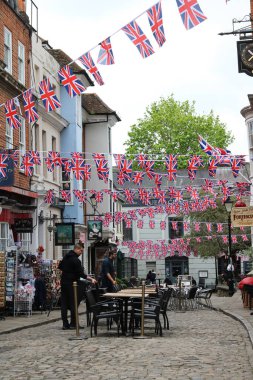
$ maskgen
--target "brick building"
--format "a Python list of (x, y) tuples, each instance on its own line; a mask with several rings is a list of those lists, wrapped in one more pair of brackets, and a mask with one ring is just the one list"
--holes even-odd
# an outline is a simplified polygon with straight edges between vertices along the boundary
[[(19, 165), (22, 153), (29, 149), (30, 139), (30, 126), (25, 119), (21, 94), (30, 87), (30, 71), (31, 35), (31, 28), (29, 24), (29, 19), (25, 12), (25, 0), (0, 0), (0, 147), (1, 153), (7, 153), (9, 158), (8, 161), (8, 169), (6, 178), (0, 177), (0, 249), (4, 249), (13, 235), (14, 241), (25, 240), (30, 237), (21, 233), (18, 235), (14, 225), (14, 219), (26, 219), (32, 217), (32, 214), (36, 208), (36, 202), (37, 194), (30, 191), (30, 178), (25, 175), (19, 168), (14, 168), (13, 162), (11, 156), (15, 150), (19, 151)], [(6, 101), (17, 97), (16, 107), (18, 111), (21, 127), (17, 129), (11, 128), (6, 120), (4, 105)]]

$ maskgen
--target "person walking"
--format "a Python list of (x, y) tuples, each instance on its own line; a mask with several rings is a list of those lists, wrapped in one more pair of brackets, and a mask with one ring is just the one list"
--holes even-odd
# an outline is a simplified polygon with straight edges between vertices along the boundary
[[(63, 324), (63, 330), (72, 329), (76, 328), (74, 299), (73, 282), (78, 282), (80, 278), (85, 279), (95, 284), (96, 280), (90, 277), (85, 273), (80, 261), (79, 257), (83, 252), (83, 245), (79, 243), (74, 245), (74, 249), (69, 251), (63, 258), (60, 263), (58, 268), (62, 271), (61, 280), (61, 316)], [(71, 318), (70, 323), (68, 322), (67, 311), (70, 308)]]
[(108, 256), (105, 257), (102, 264), (101, 274), (101, 278), (102, 286), (103, 287), (107, 288), (108, 292), (113, 292), (115, 284), (116, 284), (115, 275), (115, 270), (113, 264), (113, 260), (116, 258), (117, 254), (115, 251), (109, 251)]

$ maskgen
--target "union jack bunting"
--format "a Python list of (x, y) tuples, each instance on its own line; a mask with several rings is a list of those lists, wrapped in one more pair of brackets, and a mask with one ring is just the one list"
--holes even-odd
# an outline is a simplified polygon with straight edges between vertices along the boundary
[(221, 223), (217, 223), (217, 233), (223, 232), (223, 224)]
[(114, 156), (113, 154), (114, 158), (117, 168), (119, 168), (120, 170), (121, 166), (121, 161), (126, 159), (126, 156), (123, 154), (114, 154)]
[(186, 29), (188, 30), (192, 28), (202, 22), (206, 20), (206, 16), (203, 13), (199, 5), (197, 0), (176, 0), (178, 7), (180, 15), (181, 15), (182, 21)]
[(19, 117), (18, 113), (17, 115), (17, 110), (15, 105), (14, 103), (14, 99), (9, 99), (11, 100), (7, 100), (5, 104), (5, 113), (6, 119), (10, 127), (14, 129), (17, 129), (21, 127), (21, 123)]
[(64, 86), (69, 96), (72, 98), (83, 93), (86, 89), (82, 83), (73, 72), (69, 66), (68, 65), (58, 70), (58, 75), (62, 85)]
[(230, 159), (231, 165), (232, 175), (233, 173), (234, 178), (238, 177), (240, 169), (241, 169), (242, 162), (241, 159), (240, 159), (232, 158), (234, 159)]
[(132, 171), (132, 160), (124, 159), (122, 159), (121, 163), (120, 172), (124, 175), (124, 179), (127, 181), (131, 181)]
[(78, 202), (82, 203), (85, 202), (86, 202), (87, 198), (87, 191), (83, 190), (73, 190), (73, 193)]
[(99, 64), (107, 65), (111, 65), (115, 63), (114, 58), (114, 57), (110, 40), (110, 37), (109, 37), (104, 40), (104, 41), (100, 43), (100, 49), (97, 62)]
[(214, 177), (216, 176), (216, 172), (218, 167), (218, 163), (217, 159), (214, 159), (210, 158), (209, 160), (209, 164), (208, 168), (209, 176)]
[(71, 192), (67, 190), (62, 190), (61, 189), (60, 194), (62, 198), (66, 203), (70, 203), (71, 201)]
[(126, 198), (126, 200), (129, 204), (133, 204), (134, 202), (134, 192), (128, 189), (126, 189), (125, 191), (124, 189), (124, 194)]
[(44, 202), (48, 204), (53, 204), (55, 197), (54, 190), (51, 189), (47, 191), (45, 196), (44, 198)]
[(157, 187), (160, 187), (162, 184), (162, 175), (157, 173), (155, 173), (154, 177), (154, 181)]
[(7, 173), (8, 161), (8, 155), (2, 154), (0, 154), (0, 178), (6, 178)]
[(170, 154), (165, 156), (165, 163), (168, 175), (167, 173), (167, 176), (169, 181), (176, 181), (177, 167), (177, 156), (175, 155)]
[(144, 222), (142, 221), (144, 220), (138, 220), (137, 223), (137, 228), (142, 229), (143, 229)]
[(60, 166), (61, 167), (63, 163), (62, 159), (59, 152), (49, 151), (48, 153), (48, 157), (45, 158), (45, 162), (47, 166), (47, 168), (49, 172), (53, 172), (53, 171), (56, 166)]
[(150, 219), (149, 224), (150, 229), (154, 229), (155, 227), (155, 221), (151, 220)]
[(124, 173), (121, 171), (117, 174), (117, 181), (119, 185), (123, 185), (125, 182), (126, 181)]
[(242, 240), (244, 241), (248, 241), (248, 239), (246, 235), (244, 235), (246, 234), (242, 235)]
[(28, 154), (24, 154), (26, 155), (22, 156), (22, 161), (20, 166), (20, 170), (23, 170), (25, 175), (27, 176), (31, 176), (33, 175), (34, 167), (34, 163), (30, 155)]
[(96, 162), (101, 160), (105, 160), (105, 154), (101, 153), (93, 153), (92, 156), (95, 162), (96, 164)]
[(109, 173), (108, 160), (102, 159), (104, 160), (95, 160), (97, 170), (97, 174), (99, 179), (105, 181), (103, 182), (108, 183)]
[(10, 156), (13, 161), (14, 165), (14, 167), (18, 168), (19, 164), (19, 158), (20, 154), (18, 150), (11, 150), (11, 152)]
[(39, 88), (41, 99), (45, 108), (47, 112), (53, 111), (56, 109), (61, 107), (61, 104), (58, 99), (53, 89), (49, 79), (47, 78), (39, 83)]
[(102, 203), (103, 201), (103, 193), (101, 191), (97, 191), (95, 194), (95, 199), (97, 203)]
[(39, 117), (39, 116), (35, 107), (35, 103), (31, 88), (28, 90), (22, 93), (22, 95), (24, 102), (24, 106), (25, 116), (29, 123), (33, 123), (37, 121)]
[(122, 29), (129, 38), (132, 41), (139, 51), (142, 57), (145, 58), (153, 54), (154, 52), (153, 48), (150, 42), (139, 26), (135, 20), (134, 20), (128, 24), (122, 28)]
[(28, 151), (27, 154), (28, 157), (29, 155), (31, 162), (32, 162), (36, 165), (41, 165), (41, 160), (40, 155), (38, 151)]
[(141, 185), (144, 178), (145, 174), (144, 172), (140, 172), (136, 171), (132, 173), (132, 179), (133, 183), (134, 183), (140, 186)]
[(90, 52), (87, 52), (79, 58), (79, 60), (85, 67), (89, 72), (91, 74), (92, 74), (97, 83), (101, 86), (102, 85), (104, 85), (104, 83), (99, 71), (98, 70), (91, 56)]
[(203, 166), (203, 161), (201, 157), (199, 156), (194, 155), (189, 161), (188, 159), (188, 173), (190, 180), (194, 180), (196, 176), (196, 173), (199, 168), (199, 167)]
[(206, 223), (206, 227), (208, 232), (211, 232), (212, 230), (212, 224), (210, 223)]
[(194, 224), (194, 228), (196, 232), (200, 232), (200, 222), (195, 222)]
[(89, 164), (85, 164), (84, 161), (85, 163), (84, 159), (80, 158), (73, 158), (71, 161), (71, 169), (74, 174), (75, 178), (78, 180), (84, 180), (84, 179), (89, 181), (91, 178), (91, 165)]
[(214, 147), (210, 145), (207, 141), (203, 139), (203, 137), (199, 135), (198, 138), (198, 142), (199, 140), (200, 147), (206, 154), (211, 155), (215, 154), (217, 153)]
[(163, 22), (162, 12), (161, 1), (159, 1), (159, 2), (146, 11), (148, 12), (147, 13), (150, 26), (154, 37), (160, 47), (164, 44), (166, 40), (164, 31)]
[(146, 160), (147, 162), (148, 158), (146, 154), (139, 154), (135, 156), (136, 159), (140, 168), (144, 169), (146, 165)]
[(232, 235), (232, 243), (237, 243), (237, 236), (236, 235)]
[(145, 171), (147, 175), (150, 180), (153, 180), (155, 176), (154, 169), (154, 167), (155, 161), (147, 160), (145, 166)]
[(171, 221), (172, 227), (173, 230), (176, 231), (178, 230), (178, 222), (176, 221)]
[(118, 199), (118, 192), (114, 191), (116, 192), (113, 192), (111, 193), (113, 201), (116, 202)]
[(160, 224), (160, 229), (162, 230), (166, 230), (166, 221), (161, 221)]

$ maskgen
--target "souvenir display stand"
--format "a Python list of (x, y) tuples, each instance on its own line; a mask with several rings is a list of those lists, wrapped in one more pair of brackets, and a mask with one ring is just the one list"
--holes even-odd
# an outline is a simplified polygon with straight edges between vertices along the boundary
[(5, 306), (5, 278), (6, 274), (5, 265), (5, 254), (4, 252), (0, 252), (0, 319), (4, 318), (3, 317), (3, 313)]

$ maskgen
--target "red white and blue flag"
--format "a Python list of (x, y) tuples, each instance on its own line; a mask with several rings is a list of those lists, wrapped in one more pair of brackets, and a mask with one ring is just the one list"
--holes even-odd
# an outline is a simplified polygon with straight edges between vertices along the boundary
[(53, 204), (54, 202), (55, 197), (54, 190), (51, 189), (47, 191), (45, 196), (44, 199), (45, 203), (49, 204)]
[(75, 178), (78, 180), (90, 180), (91, 178), (91, 165), (87, 164), (85, 164), (85, 162), (83, 158), (73, 158), (71, 161), (71, 169), (74, 174)]
[(47, 78), (39, 83), (39, 88), (41, 99), (45, 108), (47, 112), (53, 111), (56, 109), (61, 107), (61, 104), (58, 99), (53, 89), (49, 79)]
[(61, 189), (60, 194), (62, 198), (66, 203), (70, 203), (71, 201), (71, 192), (68, 190), (62, 190)]
[(20, 166), (20, 170), (23, 170), (25, 175), (27, 176), (31, 176), (33, 175), (34, 167), (34, 163), (30, 155), (28, 154), (24, 154), (26, 155), (22, 156), (22, 161)]
[(72, 98), (83, 93), (86, 89), (84, 85), (82, 83), (73, 72), (69, 66), (67, 65), (59, 70), (58, 75), (62, 85), (63, 85), (68, 93), (68, 95)]
[(0, 154), (0, 178), (6, 178), (7, 173), (8, 161), (8, 155), (2, 154)]
[(160, 47), (164, 44), (166, 40), (164, 31), (163, 22), (162, 12), (161, 1), (159, 1), (159, 2), (146, 11), (148, 12), (147, 13), (149, 21), (150, 26), (154, 37)]
[(231, 164), (232, 173), (234, 177), (234, 178), (238, 177), (240, 169), (241, 169), (242, 164), (242, 160), (239, 158), (240, 159), (234, 158), (229, 160), (231, 161)]
[(75, 197), (78, 201), (79, 202), (81, 203), (86, 202), (87, 198), (87, 191), (83, 190), (73, 190), (73, 193)]
[(35, 104), (34, 98), (31, 89), (28, 90), (22, 93), (23, 98), (24, 102), (24, 106), (25, 116), (29, 123), (33, 123), (37, 121), (39, 117), (39, 116), (36, 109)]
[(21, 124), (14, 101), (14, 99), (9, 99), (11, 100), (7, 100), (5, 104), (5, 111), (6, 119), (8, 123), (11, 128), (17, 129), (21, 127)]
[(31, 161), (32, 162), (36, 165), (41, 165), (41, 160), (40, 155), (38, 151), (28, 151), (27, 154), (28, 158), (29, 156)]
[(177, 156), (175, 155), (170, 154), (165, 156), (165, 163), (168, 175), (167, 176), (169, 181), (176, 181), (177, 167)]
[(134, 184), (136, 184), (140, 186), (142, 184), (145, 174), (144, 172), (143, 172), (136, 171), (132, 173), (132, 180)]
[(207, 141), (203, 139), (203, 137), (199, 135), (198, 138), (200, 146), (200, 147), (206, 154), (211, 155), (217, 154), (217, 153), (214, 147), (210, 145)]
[(146, 58), (154, 53), (154, 51), (152, 45), (135, 20), (134, 20), (128, 24), (122, 28), (122, 29), (129, 38), (134, 44), (136, 46), (140, 53), (143, 58)]
[(194, 27), (200, 23), (206, 20), (207, 17), (204, 14), (199, 5), (197, 0), (176, 0), (178, 7), (180, 15), (181, 15), (182, 21), (186, 29), (188, 30)]
[(108, 160), (103, 159), (101, 160), (95, 160), (97, 170), (97, 174), (99, 179), (105, 181), (103, 182), (108, 183), (109, 173)]
[(79, 56), (79, 60), (85, 67), (89, 72), (89, 73), (93, 75), (94, 78), (99, 85), (104, 85), (103, 79), (102, 78), (91, 56), (90, 52), (88, 52), (86, 53), (80, 57)]
[(53, 172), (54, 168), (57, 166), (61, 167), (63, 165), (63, 161), (61, 157), (60, 158), (60, 153), (58, 152), (53, 151), (49, 151), (48, 153), (48, 157), (45, 158), (45, 162), (47, 166), (47, 168), (49, 172)]
[(100, 49), (97, 62), (98, 64), (107, 65), (111, 65), (115, 63), (114, 58), (114, 57), (110, 40), (110, 36), (100, 43)]
[(148, 156), (145, 154), (144, 154), (140, 153), (142, 154), (137, 154), (135, 157), (137, 161), (139, 166), (140, 166), (140, 168), (144, 169), (146, 166), (146, 161), (148, 160)]

